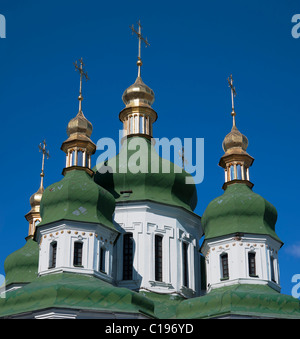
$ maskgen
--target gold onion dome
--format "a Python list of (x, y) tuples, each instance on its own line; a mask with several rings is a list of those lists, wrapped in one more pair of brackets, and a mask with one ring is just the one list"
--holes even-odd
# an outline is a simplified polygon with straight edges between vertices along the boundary
[(224, 152), (229, 153), (231, 153), (239, 150), (239, 151), (243, 153), (243, 151), (246, 152), (248, 145), (248, 141), (247, 137), (240, 132), (237, 128), (235, 124), (234, 124), (231, 131), (225, 138), (223, 142), (223, 148)]
[(155, 99), (154, 91), (145, 84), (140, 76), (139, 75), (136, 79), (135, 83), (133, 84), (125, 90), (123, 94), (122, 99), (124, 103), (127, 107), (138, 106), (146, 106), (151, 107)]
[(73, 136), (71, 135), (76, 135), (80, 134), (89, 137), (91, 136), (93, 130), (93, 126), (92, 125), (85, 117), (82, 111), (80, 110), (75, 118), (71, 119), (67, 127), (67, 133), (68, 137)]
[(39, 190), (30, 197), (31, 212), (40, 212), (40, 205), (44, 191), (44, 190), (43, 186), (40, 186)]

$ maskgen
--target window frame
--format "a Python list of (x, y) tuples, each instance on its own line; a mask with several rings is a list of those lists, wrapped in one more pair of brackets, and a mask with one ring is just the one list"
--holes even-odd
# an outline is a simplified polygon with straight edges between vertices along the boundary
[(163, 282), (163, 236), (158, 234), (156, 234), (155, 237), (155, 249), (154, 253), (155, 259), (154, 257), (155, 271), (155, 281)]
[(221, 275), (221, 279), (219, 280), (228, 280), (229, 278), (229, 266), (228, 253), (222, 253), (220, 256), (220, 261)]
[[(73, 260), (73, 266), (76, 267), (83, 267), (83, 242), (81, 241), (75, 241), (74, 243)], [(80, 248), (77, 248), (78, 245), (80, 245)]]
[(122, 280), (133, 280), (133, 260), (134, 244), (133, 233), (129, 232), (123, 235), (123, 253)]
[(57, 241), (53, 241), (50, 243), (49, 264), (49, 269), (56, 268), (57, 260)]

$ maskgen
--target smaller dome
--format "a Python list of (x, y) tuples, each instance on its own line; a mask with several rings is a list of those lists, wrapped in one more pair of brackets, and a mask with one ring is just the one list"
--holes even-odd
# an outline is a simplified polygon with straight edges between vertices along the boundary
[(148, 87), (142, 80), (141, 77), (138, 76), (134, 84), (127, 88), (124, 92), (122, 98), (123, 101), (126, 106), (151, 106), (155, 100), (155, 96), (153, 90)]
[(246, 151), (248, 146), (248, 141), (247, 137), (242, 134), (237, 128), (235, 125), (232, 128), (231, 132), (226, 136), (223, 142), (223, 148), (224, 152), (226, 152), (233, 148), (240, 148), (244, 151)]
[(23, 247), (9, 255), (6, 259), (4, 264), (4, 268), (6, 276), (6, 285), (9, 285), (13, 283), (28, 283), (33, 281), (37, 276), (38, 272), (39, 250), (39, 246), (37, 242), (31, 239), (29, 239)]
[(30, 210), (33, 211), (39, 212), (40, 208), (40, 204), (42, 199), (42, 196), (44, 192), (44, 189), (41, 185), (39, 189), (39, 190), (30, 197), (30, 204), (32, 209)]
[(226, 236), (237, 233), (260, 234), (269, 235), (281, 243), (281, 241), (275, 232), (275, 226), (277, 219), (277, 212), (274, 206), (262, 197), (254, 192), (245, 184), (236, 183), (227, 187), (223, 195), (215, 199), (209, 204), (204, 213), (201, 221), (204, 231), (206, 240), (209, 239)]
[(115, 229), (112, 218), (115, 207), (115, 198), (107, 191), (96, 184), (89, 174), (82, 170), (72, 170), (74, 171), (67, 172), (64, 178), (60, 181), (51, 185), (45, 189), (41, 203), (41, 213), (42, 221), (38, 226), (38, 227), (61, 220), (69, 220), (81, 222), (100, 223), (109, 228)]
[(82, 111), (79, 111), (76, 117), (71, 120), (70, 121), (68, 124), (67, 131), (67, 135), (69, 136), (72, 134), (76, 133), (83, 134), (89, 137), (91, 136), (93, 130), (93, 126), (92, 125), (85, 117)]

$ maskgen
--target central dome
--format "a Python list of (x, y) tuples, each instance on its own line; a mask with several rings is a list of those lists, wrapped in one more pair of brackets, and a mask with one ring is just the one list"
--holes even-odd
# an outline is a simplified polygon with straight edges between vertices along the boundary
[(124, 92), (122, 98), (123, 101), (126, 106), (143, 106), (143, 105), (152, 107), (151, 106), (155, 100), (155, 96), (153, 90), (148, 87), (142, 80), (142, 78), (138, 76), (134, 84), (127, 88)]
[[(193, 211), (197, 203), (197, 196), (195, 184), (186, 184), (186, 178), (191, 176), (191, 175), (171, 162), (160, 157), (149, 139), (136, 136), (125, 140), (119, 154), (115, 157), (107, 161), (103, 164), (99, 164), (93, 169), (95, 173), (94, 180), (98, 184), (110, 192), (115, 197), (116, 202), (133, 201), (140, 201), (147, 200), (185, 208), (186, 210)], [(133, 144), (140, 144), (140, 141), (147, 148), (142, 150), (131, 150)], [(137, 166), (144, 166), (143, 173), (136, 171)], [(167, 174), (165, 169), (169, 169)]]

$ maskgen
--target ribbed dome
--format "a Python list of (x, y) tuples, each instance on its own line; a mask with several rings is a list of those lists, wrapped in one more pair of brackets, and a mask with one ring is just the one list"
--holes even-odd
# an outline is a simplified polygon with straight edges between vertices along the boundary
[(231, 149), (241, 148), (244, 151), (246, 151), (248, 146), (248, 140), (246, 136), (245, 136), (240, 132), (239, 131), (235, 125), (232, 128), (231, 132), (226, 136), (223, 142), (223, 150), (226, 152), (230, 150)]
[(92, 125), (85, 117), (82, 111), (79, 111), (76, 117), (71, 120), (70, 121), (68, 124), (67, 131), (67, 135), (69, 136), (75, 133), (83, 134), (89, 137), (91, 136), (93, 130), (93, 126)]
[[(108, 190), (115, 198), (117, 202), (126, 201), (136, 201), (149, 200), (170, 205), (182, 207), (190, 211), (195, 209), (197, 202), (197, 194), (195, 184), (186, 184), (186, 177), (191, 177), (191, 175), (169, 161), (160, 157), (149, 140), (141, 137), (132, 137), (124, 142), (120, 152), (116, 157), (105, 162), (105, 166), (111, 167), (111, 169), (115, 168), (114, 164), (117, 164), (114, 173), (107, 173), (101, 174), (96, 167), (93, 169), (95, 173), (94, 179), (96, 183)], [(141, 153), (141, 157), (139, 162), (145, 164), (144, 173), (136, 172), (135, 164), (136, 166), (134, 151), (129, 148), (135, 143), (145, 145), (146, 149)], [(169, 173), (164, 173), (166, 168), (170, 168)], [(157, 168), (153, 169), (153, 164), (157, 164)], [(99, 171), (103, 164), (99, 164)]]
[(85, 171), (79, 170), (72, 170), (74, 171), (67, 172), (64, 178), (59, 182), (52, 185), (45, 189), (41, 204), (41, 213), (42, 221), (37, 227), (60, 220), (69, 220), (94, 223), (100, 223), (109, 228), (114, 228), (112, 220), (112, 216), (114, 212), (115, 205), (115, 201), (112, 195), (103, 188), (94, 183), (93, 179)]
[(141, 77), (137, 77), (135, 83), (125, 90), (122, 97), (123, 101), (126, 106), (138, 106), (142, 105), (151, 106), (155, 100), (155, 96), (153, 90), (148, 87), (142, 80)]
[(33, 239), (29, 239), (24, 246), (20, 249), (14, 252), (7, 257), (5, 261), (4, 266), (6, 277), (6, 285), (14, 283), (28, 283), (33, 281), (37, 276), (38, 271), (39, 251), (39, 247), (37, 243)]
[(277, 219), (277, 212), (274, 206), (259, 195), (253, 192), (246, 184), (237, 183), (228, 186), (223, 195), (215, 199), (209, 204), (204, 213), (201, 221), (204, 229), (205, 239), (208, 239), (237, 233), (260, 234), (268, 235), (281, 242), (275, 232), (275, 226)]

